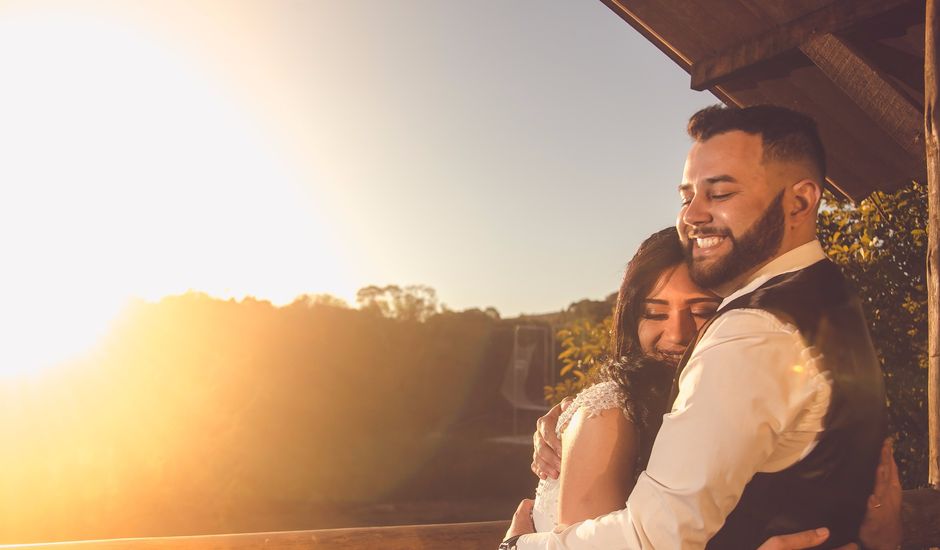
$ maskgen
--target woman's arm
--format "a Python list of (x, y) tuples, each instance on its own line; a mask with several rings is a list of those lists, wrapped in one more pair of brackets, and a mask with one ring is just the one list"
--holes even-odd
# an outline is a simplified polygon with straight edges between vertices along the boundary
[(636, 463), (638, 446), (636, 429), (619, 408), (603, 410), (591, 416), (582, 408), (574, 414), (562, 437), (562, 451), (558, 520), (560, 524), (571, 524), (602, 515), (623, 508), (632, 489), (634, 468)]

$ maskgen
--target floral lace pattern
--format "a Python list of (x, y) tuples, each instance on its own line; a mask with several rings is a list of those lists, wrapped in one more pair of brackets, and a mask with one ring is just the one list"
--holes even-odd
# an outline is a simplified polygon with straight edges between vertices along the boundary
[[(585, 389), (577, 396), (569, 407), (560, 415), (556, 430), (556, 434), (560, 439), (577, 410), (584, 409), (588, 418), (598, 415), (605, 410), (614, 409), (623, 409), (623, 396), (617, 384), (611, 381), (605, 381)], [(558, 511), (560, 484), (557, 479), (546, 479), (540, 481), (536, 489), (535, 503), (533, 509), (533, 518), (536, 530), (540, 532), (552, 530), (558, 523)]]

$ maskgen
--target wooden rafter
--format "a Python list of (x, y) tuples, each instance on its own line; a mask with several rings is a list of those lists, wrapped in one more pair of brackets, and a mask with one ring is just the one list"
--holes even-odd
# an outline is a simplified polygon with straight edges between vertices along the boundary
[[(599, 0), (604, 4), (678, 65), (688, 73), (692, 68), (692, 61), (641, 19), (625, 4), (624, 0)], [(738, 106), (744, 106), (719, 86), (712, 86), (709, 91), (727, 105)], [(844, 196), (849, 197), (844, 191), (839, 190)]]
[(692, 63), (691, 70), (691, 87), (696, 90), (705, 90), (733, 77), (742, 71), (781, 54), (796, 49), (816, 36), (844, 30), (899, 6), (910, 2), (910, 0), (837, 0), (821, 8), (802, 16), (788, 23), (777, 26), (771, 31), (762, 33), (716, 54)]
[(891, 137), (915, 158), (924, 159), (924, 150), (923, 120), (920, 110), (909, 102), (906, 96), (899, 92), (891, 80), (860, 56), (845, 40), (831, 34), (819, 35), (799, 47), (829, 79), (834, 83)]
[(686, 71), (689, 71), (692, 64), (690, 60), (658, 33), (644, 22), (620, 0), (600, 0), (638, 32)]

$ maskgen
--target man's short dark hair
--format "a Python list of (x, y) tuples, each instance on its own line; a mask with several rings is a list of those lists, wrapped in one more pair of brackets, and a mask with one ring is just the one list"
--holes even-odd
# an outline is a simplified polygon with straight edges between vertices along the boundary
[(807, 160), (818, 170), (820, 179), (826, 176), (826, 156), (815, 122), (811, 117), (784, 107), (772, 105), (760, 105), (742, 108), (714, 105), (698, 111), (690, 118), (687, 129), (689, 135), (696, 141), (705, 141), (717, 135), (736, 130), (755, 135), (760, 135), (762, 139), (764, 160), (794, 161)]

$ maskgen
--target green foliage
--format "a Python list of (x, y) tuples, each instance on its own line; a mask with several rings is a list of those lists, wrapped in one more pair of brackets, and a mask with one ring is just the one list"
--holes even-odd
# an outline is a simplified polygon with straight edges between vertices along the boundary
[(553, 386), (545, 386), (545, 399), (553, 405), (568, 396), (574, 395), (584, 387), (594, 376), (601, 363), (606, 356), (609, 342), (611, 317), (609, 316), (599, 321), (583, 317), (574, 319), (558, 331), (556, 337), (560, 344), (562, 351), (558, 357), (562, 365), (560, 370), (561, 380)]
[(855, 285), (863, 303), (874, 343), (885, 372), (890, 431), (896, 438), (895, 453), (904, 487), (911, 488), (924, 485), (927, 478), (927, 463), (926, 360), (927, 299), (926, 292), (927, 200), (925, 186), (914, 183), (892, 194), (877, 193), (855, 205), (836, 199), (832, 194), (826, 194), (820, 214), (819, 237), (830, 258), (840, 265), (846, 275)]

